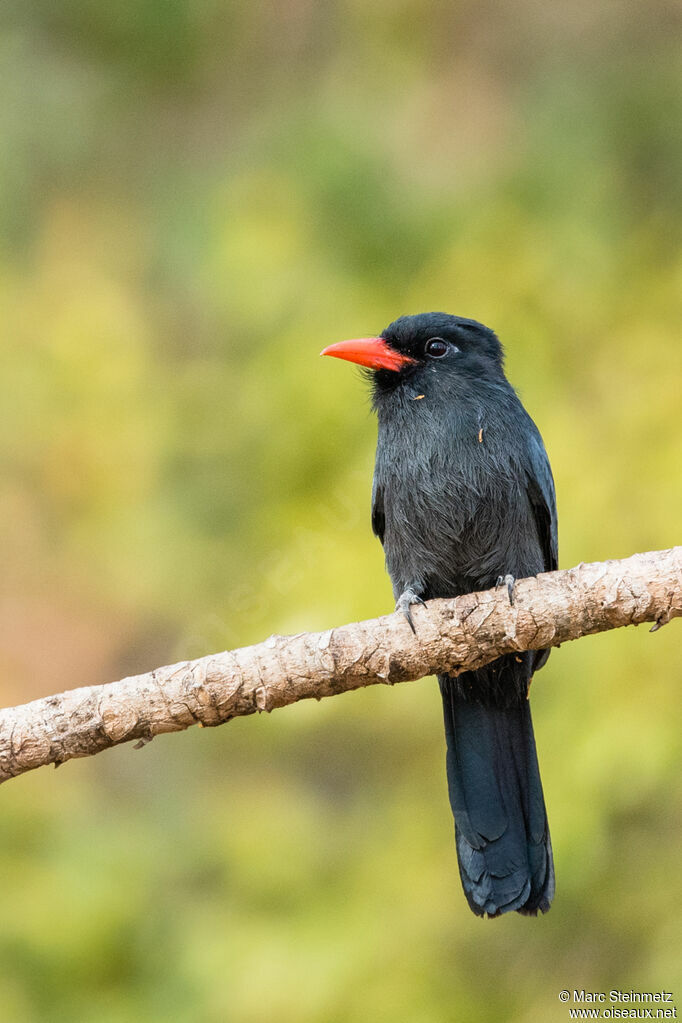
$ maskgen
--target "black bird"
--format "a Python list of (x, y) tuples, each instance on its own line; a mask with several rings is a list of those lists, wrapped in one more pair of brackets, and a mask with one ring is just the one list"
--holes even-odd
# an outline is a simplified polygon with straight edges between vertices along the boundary
[[(378, 336), (333, 344), (321, 353), (369, 367), (379, 428), (372, 501), (372, 526), (383, 545), (397, 603), (412, 624), (411, 605), (434, 597), (451, 597), (505, 583), (512, 601), (514, 580), (557, 568), (557, 521), (553, 478), (541, 436), (503, 372), (503, 349), (494, 331), (473, 320), (435, 312), (398, 318)], [(438, 679), (443, 701), (447, 748), (446, 765), (461, 880), (469, 905), (476, 915), (493, 917), (514, 910), (527, 915), (548, 911), (555, 889), (552, 851), (528, 699), (532, 674), (547, 661), (549, 650), (503, 656), (478, 670)]]

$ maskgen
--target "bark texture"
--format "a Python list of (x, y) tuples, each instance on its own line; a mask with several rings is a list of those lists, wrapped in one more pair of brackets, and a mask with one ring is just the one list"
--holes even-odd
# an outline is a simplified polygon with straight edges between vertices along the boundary
[(183, 662), (108, 684), (80, 688), (0, 711), (0, 782), (38, 767), (95, 754), (120, 743), (137, 740), (140, 746), (158, 734), (183, 730), (192, 725), (217, 726), (237, 716), (272, 710), (310, 697), (318, 699), (377, 683), (392, 684), (439, 673), (455, 674), (480, 667), (503, 653), (556, 646), (569, 640), (623, 626), (654, 622), (653, 630), (682, 614), (682, 547), (640, 554), (625, 559), (587, 564), (518, 581), (511, 607), (505, 587), (414, 607), (415, 636), (400, 613), (313, 633), (272, 637), (259, 644)]

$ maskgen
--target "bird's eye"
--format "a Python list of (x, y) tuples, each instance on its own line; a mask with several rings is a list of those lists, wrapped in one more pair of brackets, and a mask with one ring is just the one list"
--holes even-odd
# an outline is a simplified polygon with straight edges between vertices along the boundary
[(441, 338), (432, 338), (427, 341), (424, 349), (426, 354), (432, 358), (441, 358), (447, 354), (451, 350), (456, 351), (460, 350), (455, 346), (450, 344)]

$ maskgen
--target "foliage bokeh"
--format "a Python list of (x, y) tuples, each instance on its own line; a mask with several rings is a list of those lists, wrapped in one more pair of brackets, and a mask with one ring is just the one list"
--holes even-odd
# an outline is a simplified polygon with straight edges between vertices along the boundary
[[(386, 611), (392, 595), (367, 517), (375, 429), (363, 384), (349, 368), (316, 357), (326, 343), (379, 330), (398, 314), (434, 308), (472, 316), (497, 328), (507, 346), (509, 374), (545, 436), (557, 482), (562, 566), (678, 543), (682, 501), (680, 402), (682, 107), (679, 6), (664, 0), (561, 5), (421, 2), (247, 4), (9, 0), (0, 25), (0, 349), (2, 582), (0, 628), (2, 699), (8, 704), (290, 631), (321, 628)], [(654, 636), (634, 629), (579, 642), (556, 652), (533, 686), (535, 723), (559, 878), (555, 906), (545, 919), (480, 922), (471, 916), (460, 893), (446, 791), (439, 700), (433, 681), (368, 691), (168, 738), (22, 778), (2, 788), (0, 996), (3, 1020), (47, 1020), (158, 1021), (542, 1020), (566, 1018), (560, 988), (682, 990), (680, 632), (675, 623)]]

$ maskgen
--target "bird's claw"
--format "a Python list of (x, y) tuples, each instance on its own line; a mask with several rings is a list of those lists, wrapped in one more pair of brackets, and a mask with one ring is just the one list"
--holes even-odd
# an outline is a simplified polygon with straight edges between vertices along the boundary
[(504, 576), (500, 575), (497, 580), (496, 585), (496, 589), (506, 585), (510, 605), (513, 605), (514, 601), (514, 597), (515, 577), (509, 573)]
[(411, 611), (411, 606), (415, 604), (425, 604), (424, 600), (418, 595), (412, 587), (408, 587), (403, 592), (398, 599), (395, 610), (403, 613), (414, 635), (416, 635), (416, 630), (413, 621)]

